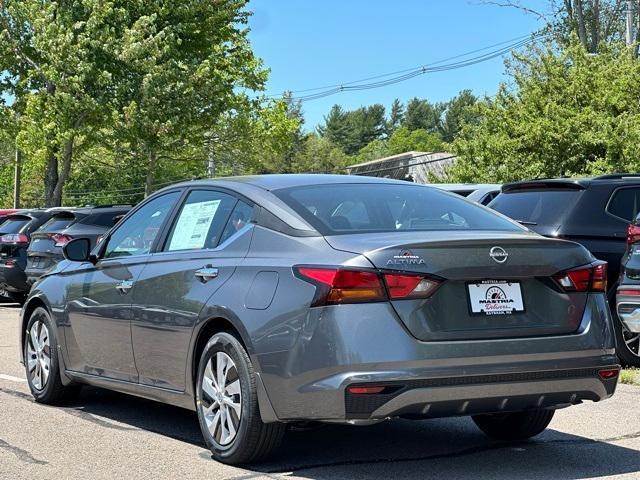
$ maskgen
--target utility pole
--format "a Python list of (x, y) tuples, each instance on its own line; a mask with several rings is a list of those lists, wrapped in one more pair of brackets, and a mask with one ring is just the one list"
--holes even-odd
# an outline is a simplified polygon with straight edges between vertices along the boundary
[(212, 132), (205, 134), (205, 144), (207, 148), (207, 178), (214, 178), (216, 173), (215, 158), (213, 144), (214, 146), (213, 136)]
[(15, 155), (14, 180), (14, 193), (13, 197), (14, 199), (13, 204), (13, 208), (17, 209), (20, 208), (20, 201), (21, 179), (21, 165), (22, 157), (20, 149), (16, 148)]
[(635, 26), (634, 15), (635, 13), (634, 0), (627, 0), (626, 3), (627, 8), (626, 11), (626, 36), (625, 34), (626, 41), (626, 45), (630, 46), (634, 44), (636, 40), (635, 33)]

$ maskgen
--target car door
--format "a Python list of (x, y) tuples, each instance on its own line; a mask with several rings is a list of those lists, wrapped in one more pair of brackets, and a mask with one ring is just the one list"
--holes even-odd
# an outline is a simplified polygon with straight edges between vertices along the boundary
[(131, 339), (131, 289), (141, 272), (171, 212), (177, 205), (182, 191), (176, 190), (156, 197), (143, 204), (120, 224), (108, 237), (100, 250), (99, 259), (95, 265), (87, 263), (87, 268), (80, 269), (70, 277), (66, 293), (68, 324), (65, 334), (70, 370), (131, 382), (138, 382)]
[(240, 200), (230, 193), (212, 189), (197, 189), (190, 191), (174, 220), (161, 249), (152, 255), (133, 288), (133, 302), (132, 337), (135, 359), (141, 383), (181, 391), (185, 389), (186, 362), (193, 329), (206, 302), (233, 274), (238, 263), (248, 252), (253, 224), (249, 222), (254, 207), (247, 201)]

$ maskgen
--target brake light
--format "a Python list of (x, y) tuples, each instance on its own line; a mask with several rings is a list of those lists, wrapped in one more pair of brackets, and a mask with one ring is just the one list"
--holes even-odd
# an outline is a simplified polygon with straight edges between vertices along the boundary
[(376, 272), (363, 270), (353, 270), (341, 268), (313, 267), (294, 267), (294, 271), (298, 277), (317, 286), (316, 296), (312, 304), (314, 306), (333, 304), (358, 303), (417, 298), (429, 298), (442, 282), (433, 278), (415, 274), (385, 273), (380, 275)]
[(74, 238), (70, 236), (63, 234), (53, 234), (49, 236), (55, 243), (56, 248), (57, 247), (62, 247), (64, 246)]
[(571, 270), (560, 273), (554, 276), (557, 283), (567, 292), (606, 292), (607, 286), (607, 262), (598, 262), (590, 266)]
[(1, 236), (0, 237), (0, 242), (5, 243), (26, 243), (28, 244), (30, 240), (29, 236), (25, 234), (6, 234)]
[(640, 225), (629, 224), (627, 232), (627, 245), (630, 245), (640, 241)]

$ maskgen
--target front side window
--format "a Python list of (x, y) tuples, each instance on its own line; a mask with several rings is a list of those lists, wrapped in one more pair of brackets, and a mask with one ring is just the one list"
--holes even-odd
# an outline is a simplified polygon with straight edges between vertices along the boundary
[(144, 205), (123, 222), (109, 238), (105, 251), (104, 258), (109, 258), (148, 254), (164, 222), (180, 196), (182, 192), (171, 192), (153, 199)]
[(181, 209), (175, 221), (170, 234), (165, 245), (165, 251), (174, 251), (213, 248), (217, 246), (223, 229), (236, 202), (236, 198), (231, 195), (221, 192), (210, 190), (196, 190), (191, 192)]
[(277, 190), (273, 192), (298, 213), (323, 235), (374, 232), (452, 230), (495, 230), (518, 231), (521, 227), (459, 197), (434, 188), (408, 184), (347, 184), (317, 185)]

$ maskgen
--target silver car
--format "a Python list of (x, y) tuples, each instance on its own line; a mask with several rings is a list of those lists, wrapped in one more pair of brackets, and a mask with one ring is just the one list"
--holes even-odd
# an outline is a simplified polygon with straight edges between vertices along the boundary
[(311, 175), (272, 175), (180, 183), (161, 190), (135, 208), (90, 253), (88, 241), (79, 238), (65, 245), (65, 260), (36, 283), (22, 311), (21, 343), (29, 387), (37, 402), (51, 404), (63, 401), (85, 383), (196, 410), (204, 438), (217, 460), (233, 464), (255, 462), (277, 447), (288, 423), (314, 421), (365, 425), (398, 417), (419, 419), (467, 415), (491, 438), (522, 441), (545, 430), (557, 408), (609, 398), (615, 391), (619, 369), (606, 297), (606, 266), (578, 244), (542, 237), (499, 214), (451, 193), (405, 182), (363, 177)]

